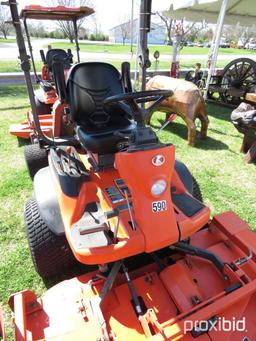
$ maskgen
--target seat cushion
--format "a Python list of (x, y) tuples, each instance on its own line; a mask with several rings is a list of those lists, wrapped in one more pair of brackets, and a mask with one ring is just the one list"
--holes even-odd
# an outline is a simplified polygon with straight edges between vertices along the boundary
[(123, 148), (117, 144), (127, 141), (117, 133), (128, 135), (136, 127), (131, 117), (131, 113), (129, 107), (124, 103), (112, 103), (105, 106), (105, 99), (111, 96), (124, 93), (124, 89), (121, 75), (117, 69), (111, 64), (95, 62), (79, 63), (71, 68), (67, 81), (67, 86), (68, 100), (70, 107), (70, 113), (71, 119), (76, 125), (77, 136), (82, 146), (87, 150), (93, 153), (104, 154), (112, 154)]
[(111, 154), (116, 152), (122, 148), (121, 144), (125, 143), (128, 140), (123, 136), (118, 135), (119, 132), (123, 135), (129, 135), (133, 129), (137, 126), (131, 121), (124, 119), (122, 125), (115, 124), (108, 127), (107, 126), (97, 130), (92, 126), (87, 125), (87, 127), (81, 126), (77, 126), (77, 134), (80, 142), (85, 149), (93, 153), (104, 154)]

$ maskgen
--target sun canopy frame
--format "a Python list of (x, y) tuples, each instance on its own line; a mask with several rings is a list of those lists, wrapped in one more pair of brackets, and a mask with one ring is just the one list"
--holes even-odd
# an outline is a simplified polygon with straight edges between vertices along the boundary
[(63, 6), (49, 7), (37, 5), (30, 5), (24, 7), (21, 12), (20, 17), (24, 19), (49, 20), (66, 21), (72, 21), (81, 19), (94, 13), (94, 9), (86, 6), (75, 8), (71, 8)]
[(29, 5), (24, 7), (21, 11), (20, 16), (23, 19), (25, 31), (27, 38), (33, 68), (36, 79), (39, 80), (36, 70), (35, 63), (33, 55), (33, 50), (30, 38), (30, 36), (27, 24), (27, 19), (38, 20), (66, 21), (69, 21), (73, 23), (77, 56), (77, 61), (80, 62), (80, 58), (79, 51), (80, 49), (78, 41), (78, 32), (77, 21), (94, 13), (94, 9), (86, 6), (82, 7), (73, 8), (62, 6), (58, 6), (52, 7), (37, 5)]

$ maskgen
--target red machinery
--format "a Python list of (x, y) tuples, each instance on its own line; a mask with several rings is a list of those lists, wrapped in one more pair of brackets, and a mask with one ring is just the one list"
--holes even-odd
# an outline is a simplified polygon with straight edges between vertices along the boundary
[[(37, 270), (42, 277), (58, 276), (72, 266), (72, 260), (87, 265), (87, 274), (60, 283), (48, 290), (39, 300), (34, 293), (28, 290), (12, 295), (9, 302), (14, 314), (16, 340), (50, 340), (56, 338), (62, 340), (195, 340), (254, 340), (256, 336), (254, 313), (256, 301), (256, 236), (234, 212), (227, 212), (210, 219), (210, 209), (192, 195), (193, 179), (188, 170), (175, 161), (175, 147), (171, 144), (162, 144), (150, 127), (144, 126), (144, 117), (167, 97), (171, 96), (171, 91), (161, 90), (132, 93), (124, 93), (120, 74), (113, 66), (103, 63), (80, 63), (71, 70), (67, 83), (67, 97), (62, 99), (69, 107), (75, 127), (80, 148), (67, 146), (50, 148), (49, 166), (38, 171), (34, 180), (34, 197), (26, 204), (25, 217), (31, 254)], [(233, 324), (231, 329), (222, 329), (224, 321)], [(141, 108), (138, 103), (151, 102), (147, 109)], [(92, 271), (89, 265), (99, 265), (99, 271)], [(90, 103), (93, 99), (97, 105), (93, 111)]]
[[(64, 71), (66, 75), (72, 61), (72, 55), (70, 50), (66, 51), (59, 49), (48, 50), (45, 57), (43, 50), (40, 51), (43, 63), (41, 78), (37, 75), (31, 42), (27, 25), (27, 19), (41, 20), (68, 21), (73, 21), (77, 54), (77, 61), (80, 62), (77, 25), (77, 20), (95, 13), (93, 9), (88, 7), (72, 8), (63, 6), (51, 7), (36, 5), (29, 5), (22, 10), (20, 16), (23, 20), (25, 31), (27, 38), (35, 78), (41, 87), (39, 90), (35, 91), (35, 96), (39, 121), (43, 131), (46, 135), (55, 136), (60, 136), (60, 131), (58, 127), (58, 123), (53, 120), (56, 118), (51, 115), (52, 110), (52, 106), (58, 98), (54, 82), (54, 77), (52, 73), (52, 66), (55, 61), (62, 62), (64, 66)], [(11, 134), (23, 139), (35, 139), (35, 127), (32, 114), (28, 111), (26, 120), (20, 124), (14, 124), (10, 126), (10, 132)], [(60, 120), (59, 116), (56, 120)]]
[[(63, 341), (84, 340), (152, 340), (247, 341), (256, 340), (255, 306), (256, 302), (256, 236), (234, 212), (227, 212), (210, 218), (210, 209), (193, 195), (194, 179), (184, 164), (175, 160), (175, 145), (161, 143), (151, 128), (145, 126), (145, 119), (163, 100), (173, 94), (168, 90), (126, 92), (128, 78), (124, 78), (112, 65), (104, 63), (79, 63), (72, 68), (66, 82), (62, 71), (56, 84), (61, 84), (60, 101), (68, 108), (76, 134), (72, 139), (52, 139), (43, 135), (36, 114), (34, 118), (38, 134), (49, 147), (49, 166), (38, 171), (34, 179), (34, 197), (27, 202), (25, 210), (25, 220), (31, 254), (36, 269), (43, 278), (58, 276), (78, 262), (85, 265), (87, 274), (62, 282), (51, 288), (39, 299), (33, 291), (25, 290), (10, 296), (9, 303), (14, 315), (15, 341), (59, 340)], [(18, 24), (16, 0), (9, 0), (16, 33), (19, 38), (22, 33)], [(27, 59), (22, 39), (19, 46), (22, 61)], [(29, 72), (24, 71), (27, 87), (31, 87)], [(33, 113), (36, 112), (34, 98), (29, 91)], [(98, 265), (98, 271), (92, 270), (91, 265)], [(143, 103), (150, 103), (145, 109)]]

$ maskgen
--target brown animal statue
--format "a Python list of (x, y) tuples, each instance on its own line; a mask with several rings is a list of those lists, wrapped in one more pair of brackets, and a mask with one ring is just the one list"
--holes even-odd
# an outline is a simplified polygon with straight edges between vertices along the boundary
[[(171, 113), (175, 113), (181, 117), (182, 117), (186, 124), (188, 129), (188, 144), (193, 146), (195, 142), (196, 132), (196, 128), (195, 121), (197, 117), (201, 122), (201, 138), (206, 138), (208, 125), (209, 122), (204, 100), (197, 86), (190, 82), (183, 80), (165, 76), (158, 76), (160, 75), (152, 77), (147, 83), (146, 86), (146, 90), (155, 90), (159, 89), (164, 90), (172, 90), (175, 94), (163, 101), (160, 105), (155, 111), (164, 111), (167, 115)], [(149, 117), (146, 118), (146, 122), (149, 124), (153, 113), (151, 113)]]

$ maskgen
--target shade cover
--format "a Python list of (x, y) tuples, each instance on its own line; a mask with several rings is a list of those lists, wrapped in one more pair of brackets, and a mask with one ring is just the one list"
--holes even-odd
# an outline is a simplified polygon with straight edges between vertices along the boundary
[[(212, 23), (216, 23), (221, 8), (222, 0), (170, 0), (171, 8), (171, 17), (179, 19), (184, 18), (189, 21), (201, 21), (204, 19), (208, 22)], [(255, 24), (256, 20), (256, 0), (229, 0), (225, 17), (224, 24), (235, 24), (239, 22), (242, 26), (243, 25), (249, 26), (251, 24)]]
[(45, 7), (38, 5), (29, 5), (31, 6), (26, 6), (21, 12), (20, 16), (23, 18), (43, 20), (59, 20), (68, 21), (77, 20), (90, 15), (94, 13), (94, 12), (93, 8), (88, 7), (84, 6), (86, 7), (71, 8), (63, 6), (49, 7)]

